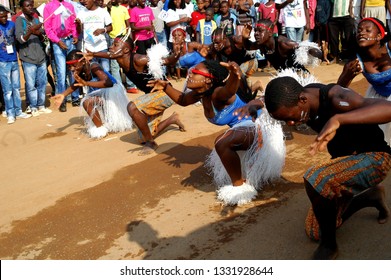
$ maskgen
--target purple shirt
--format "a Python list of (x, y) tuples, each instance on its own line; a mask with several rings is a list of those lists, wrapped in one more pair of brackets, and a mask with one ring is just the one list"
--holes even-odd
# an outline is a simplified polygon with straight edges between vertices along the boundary
[[(60, 2), (57, 0), (53, 0), (46, 4), (44, 10), (43, 14), (44, 22), (44, 28), (47, 36), (52, 42), (57, 43), (59, 42), (61, 38), (67, 37), (72, 35), (74, 38), (78, 38), (78, 33), (77, 33), (75, 21), (76, 17), (74, 8), (72, 4), (64, 1)], [(61, 13), (57, 15), (53, 14), (58, 7), (62, 5), (72, 14), (67, 18), (65, 19), (62, 25), (61, 18), (62, 14)]]

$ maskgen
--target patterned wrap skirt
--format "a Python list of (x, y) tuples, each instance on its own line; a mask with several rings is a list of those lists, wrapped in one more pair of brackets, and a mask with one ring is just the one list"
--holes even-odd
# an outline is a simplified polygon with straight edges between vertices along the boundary
[[(151, 132), (152, 136), (155, 136), (157, 129), (157, 127), (161, 121), (164, 111), (168, 108), (174, 104), (174, 102), (163, 90), (159, 91), (142, 95), (134, 100), (133, 102), (140, 112), (142, 112), (147, 118), (149, 128)], [(137, 128), (138, 137), (141, 143), (146, 142), (142, 135), (141, 131)]]
[[(304, 177), (322, 197), (331, 200), (335, 200), (337, 208), (336, 228), (340, 227), (342, 223), (342, 216), (353, 197), (363, 192), (372, 187), (376, 186), (382, 182), (391, 168), (391, 155), (384, 152), (370, 152), (338, 158), (332, 160), (312, 167), (307, 171)], [(312, 208), (309, 209), (305, 223), (305, 229), (307, 234), (310, 239), (316, 240), (320, 240), (320, 234), (319, 226)]]

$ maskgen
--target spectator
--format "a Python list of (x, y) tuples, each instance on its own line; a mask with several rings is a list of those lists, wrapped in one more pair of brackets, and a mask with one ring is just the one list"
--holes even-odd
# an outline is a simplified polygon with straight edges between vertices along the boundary
[(303, 40), (304, 30), (308, 33), (310, 29), (309, 26), (310, 22), (309, 21), (308, 4), (307, 0), (287, 0), (289, 4), (284, 7), (282, 11), (284, 19), (286, 34), (288, 38), (293, 41), (300, 42)]
[(228, 1), (223, 0), (220, 4), (220, 15), (217, 17), (216, 21), (217, 27), (218, 27), (224, 30), (224, 34), (228, 37), (235, 35), (235, 33), (237, 22), (237, 18), (230, 10)]
[(133, 37), (135, 41), (137, 48), (136, 52), (140, 54), (146, 54), (147, 49), (149, 49), (155, 42), (155, 35), (153, 23), (154, 15), (150, 7), (145, 6), (145, 0), (137, 0), (138, 6), (134, 7), (131, 11), (130, 20), (129, 19), (131, 29), (133, 33)]
[(199, 43), (209, 45), (212, 43), (212, 35), (213, 31), (217, 28), (216, 22), (213, 19), (214, 8), (208, 8), (205, 13), (206, 17), (207, 18), (199, 20), (196, 30), (197, 32), (196, 41)]
[[(343, 59), (351, 59), (355, 57), (355, 50), (352, 46), (354, 45), (354, 21), (352, 8), (353, 6), (353, 0), (345, 1), (347, 0), (334, 0), (334, 3), (331, 14), (331, 17), (328, 22), (329, 32), (329, 54), (331, 59), (330, 63), (335, 63)], [(342, 49), (338, 48), (341, 44)]]
[[(111, 0), (111, 4), (110, 15), (112, 19), (112, 30), (109, 34), (110, 38), (110, 45), (114, 44), (114, 39), (118, 36), (126, 33), (126, 28), (130, 27), (129, 21), (130, 17), (129, 10), (122, 5), (119, 5), (119, 0)], [(111, 73), (117, 81), (122, 81), (120, 71), (120, 67), (118, 63), (115, 59), (111, 59), (110, 64), (111, 69)], [(138, 89), (135, 86), (132, 81), (126, 79), (126, 89), (128, 93), (137, 93)], [(129, 5), (134, 4), (136, 0), (129, 0)]]
[(0, 67), (2, 71), (0, 71), (0, 80), (4, 96), (5, 108), (7, 114), (8, 124), (14, 123), (16, 119), (25, 119), (32, 116), (22, 112), (21, 106), (20, 87), (20, 76), (15, 44), (15, 23), (8, 20), (8, 12), (4, 7), (0, 6)]
[(153, 25), (154, 27), (156, 37), (159, 43), (160, 43), (167, 47), (167, 41), (166, 34), (164, 28), (164, 21), (158, 17), (158, 16), (162, 10), (164, 3), (160, 0), (151, 0), (151, 8), (154, 15)]
[(233, 0), (231, 8), (235, 10), (236, 11), (236, 15), (238, 19), (238, 22), (236, 31), (236, 35), (241, 35), (243, 29), (245, 25), (250, 24), (248, 25), (252, 25), (253, 21), (254, 19), (255, 21), (254, 15), (251, 14), (251, 7), (253, 7), (253, 1), (251, 0)]
[(382, 21), (385, 26), (386, 22), (386, 0), (361, 0), (361, 7), (360, 14), (361, 18), (363, 18), (372, 17), (377, 18)]
[(205, 5), (205, 1), (203, 0), (197, 0), (197, 11), (192, 12), (191, 14), (191, 18), (190, 25), (193, 31), (191, 37), (191, 41), (196, 41), (196, 31), (197, 25), (199, 20), (204, 19), (205, 19), (205, 10), (206, 12)]
[(25, 90), (28, 97), (31, 113), (33, 117), (37, 116), (41, 113), (51, 113), (52, 111), (45, 107), (45, 103), (47, 79), (47, 74), (46, 55), (41, 43), (44, 39), (42, 25), (37, 18), (33, 16), (34, 12), (32, 1), (28, 0), (21, 0), (19, 4), (22, 9), (22, 15), (16, 19), (16, 38), (18, 42), (18, 46), (19, 57), (22, 63), (23, 71), (26, 84)]
[[(48, 38), (52, 43), (52, 48), (55, 62), (56, 74), (56, 94), (62, 93), (66, 88), (66, 76), (69, 77), (70, 82), (72, 82), (72, 77), (66, 66), (66, 55), (75, 48), (75, 46), (78, 42), (78, 34), (75, 21), (76, 17), (73, 5), (63, 0), (53, 0), (45, 5), (43, 16), (44, 18), (44, 29)], [(80, 106), (79, 93), (76, 91), (72, 93), (72, 106)], [(64, 100), (60, 107), (60, 112), (66, 112), (66, 101)], [(56, 12), (61, 11), (60, 14)]]
[[(107, 40), (106, 39), (105, 34), (112, 31), (112, 21), (109, 13), (103, 8), (97, 6), (94, 0), (85, 0), (85, 6), (87, 10), (80, 13), (78, 19), (82, 25), (83, 38), (84, 42), (83, 46), (82, 51), (88, 50), (93, 52), (106, 51), (108, 50)], [(102, 58), (94, 60), (99, 63), (105, 71), (110, 72), (110, 60)]]

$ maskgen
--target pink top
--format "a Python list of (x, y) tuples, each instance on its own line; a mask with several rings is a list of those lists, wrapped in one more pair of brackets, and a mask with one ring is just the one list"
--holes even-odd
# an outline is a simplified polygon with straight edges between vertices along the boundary
[[(267, 6), (264, 4), (260, 4), (259, 9), (258, 7), (258, 12), (260, 12), (262, 13), (262, 17), (259, 19), (268, 19), (272, 21), (274, 23), (276, 23), (276, 19), (278, 12), (278, 11), (276, 8), (276, 4), (274, 3), (269, 6)], [(273, 31), (274, 34), (278, 33), (278, 29), (277, 25), (275, 25)]]
[[(151, 8), (146, 6), (143, 9), (138, 7), (134, 7), (131, 11), (129, 23), (134, 23), (135, 27), (141, 27), (153, 25), (152, 21), (154, 20), (154, 16)], [(154, 37), (154, 32), (146, 30), (141, 30), (139, 31), (134, 31), (135, 37), (136, 38), (141, 41), (147, 40)]]
[[(67, 37), (71, 35), (77, 39), (78, 35), (76, 28), (75, 19), (76, 18), (74, 9), (73, 5), (69, 3), (64, 1), (60, 2), (57, 0), (53, 0), (45, 5), (43, 14), (44, 22), (44, 28), (47, 36), (52, 42), (57, 43), (59, 42), (61, 38)], [(55, 15), (54, 13), (56, 9), (60, 7), (62, 5), (68, 10), (70, 15), (68, 16), (66, 12)], [(64, 19), (64, 24), (62, 24), (61, 19), (62, 15)]]

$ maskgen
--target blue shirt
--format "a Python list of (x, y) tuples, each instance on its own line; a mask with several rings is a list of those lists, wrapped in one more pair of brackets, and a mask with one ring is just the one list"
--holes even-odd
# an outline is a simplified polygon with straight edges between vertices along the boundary
[[(16, 24), (11, 21), (7, 21), (5, 25), (0, 24), (0, 61), (3, 62), (10, 62), (17, 61), (17, 54), (15, 46), (15, 25)], [(13, 53), (8, 53), (7, 50), (7, 46), (12, 46)]]

